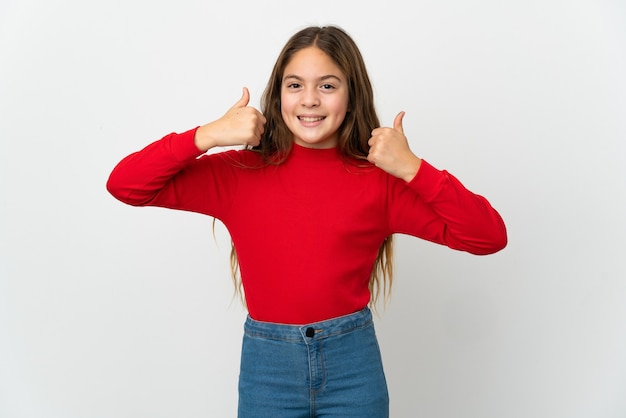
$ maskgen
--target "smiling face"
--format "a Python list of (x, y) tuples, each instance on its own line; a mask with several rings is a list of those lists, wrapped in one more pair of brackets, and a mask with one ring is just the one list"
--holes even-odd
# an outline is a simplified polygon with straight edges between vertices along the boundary
[(294, 54), (291, 60), (287, 65), (283, 74), (281, 88), (281, 115), (286, 125), (293, 135), (293, 139), (296, 144), (311, 148), (331, 148), (337, 146), (339, 135), (339, 129), (348, 111), (349, 95), (346, 77), (328, 55), (315, 46), (305, 48)]

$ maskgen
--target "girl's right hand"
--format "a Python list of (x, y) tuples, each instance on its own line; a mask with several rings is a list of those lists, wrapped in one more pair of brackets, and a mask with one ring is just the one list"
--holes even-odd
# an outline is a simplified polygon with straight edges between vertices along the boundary
[(205, 125), (199, 127), (196, 131), (194, 142), (197, 148), (202, 151), (207, 151), (216, 146), (234, 146), (238, 145), (255, 146), (259, 144), (263, 132), (266, 119), (262, 113), (254, 107), (248, 106), (250, 95), (248, 89), (244, 86), (242, 97), (220, 118)]

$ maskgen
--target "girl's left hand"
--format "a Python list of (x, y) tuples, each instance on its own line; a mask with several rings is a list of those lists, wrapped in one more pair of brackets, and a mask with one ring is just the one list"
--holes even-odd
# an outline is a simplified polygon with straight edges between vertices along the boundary
[(367, 160), (393, 176), (404, 179), (406, 182), (410, 182), (415, 176), (421, 164), (421, 159), (414, 154), (409, 147), (408, 142), (403, 130), (402, 122), (405, 112), (401, 112), (395, 117), (393, 128), (381, 127), (374, 129), (368, 142), (370, 148)]

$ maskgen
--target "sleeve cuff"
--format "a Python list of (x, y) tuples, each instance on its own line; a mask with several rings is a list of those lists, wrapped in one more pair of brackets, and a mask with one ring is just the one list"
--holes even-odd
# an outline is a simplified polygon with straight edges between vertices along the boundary
[(195, 144), (195, 134), (198, 126), (183, 133), (170, 135), (170, 153), (176, 161), (183, 163), (189, 160), (194, 159), (205, 153), (197, 148)]
[(416, 175), (411, 181), (407, 183), (408, 187), (418, 193), (426, 202), (436, 197), (443, 185), (447, 180), (447, 172), (439, 170), (423, 159), (422, 159), (420, 167)]

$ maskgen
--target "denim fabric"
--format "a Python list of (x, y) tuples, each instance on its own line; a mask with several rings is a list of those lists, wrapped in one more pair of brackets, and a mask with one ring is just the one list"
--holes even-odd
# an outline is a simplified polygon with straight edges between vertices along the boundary
[(256, 321), (248, 317), (245, 322), (239, 383), (239, 404), (238, 417), (243, 418), (297, 418), (301, 417), (388, 418), (388, 392), (370, 309), (366, 308), (356, 313), (325, 321), (301, 326), (278, 324)]

